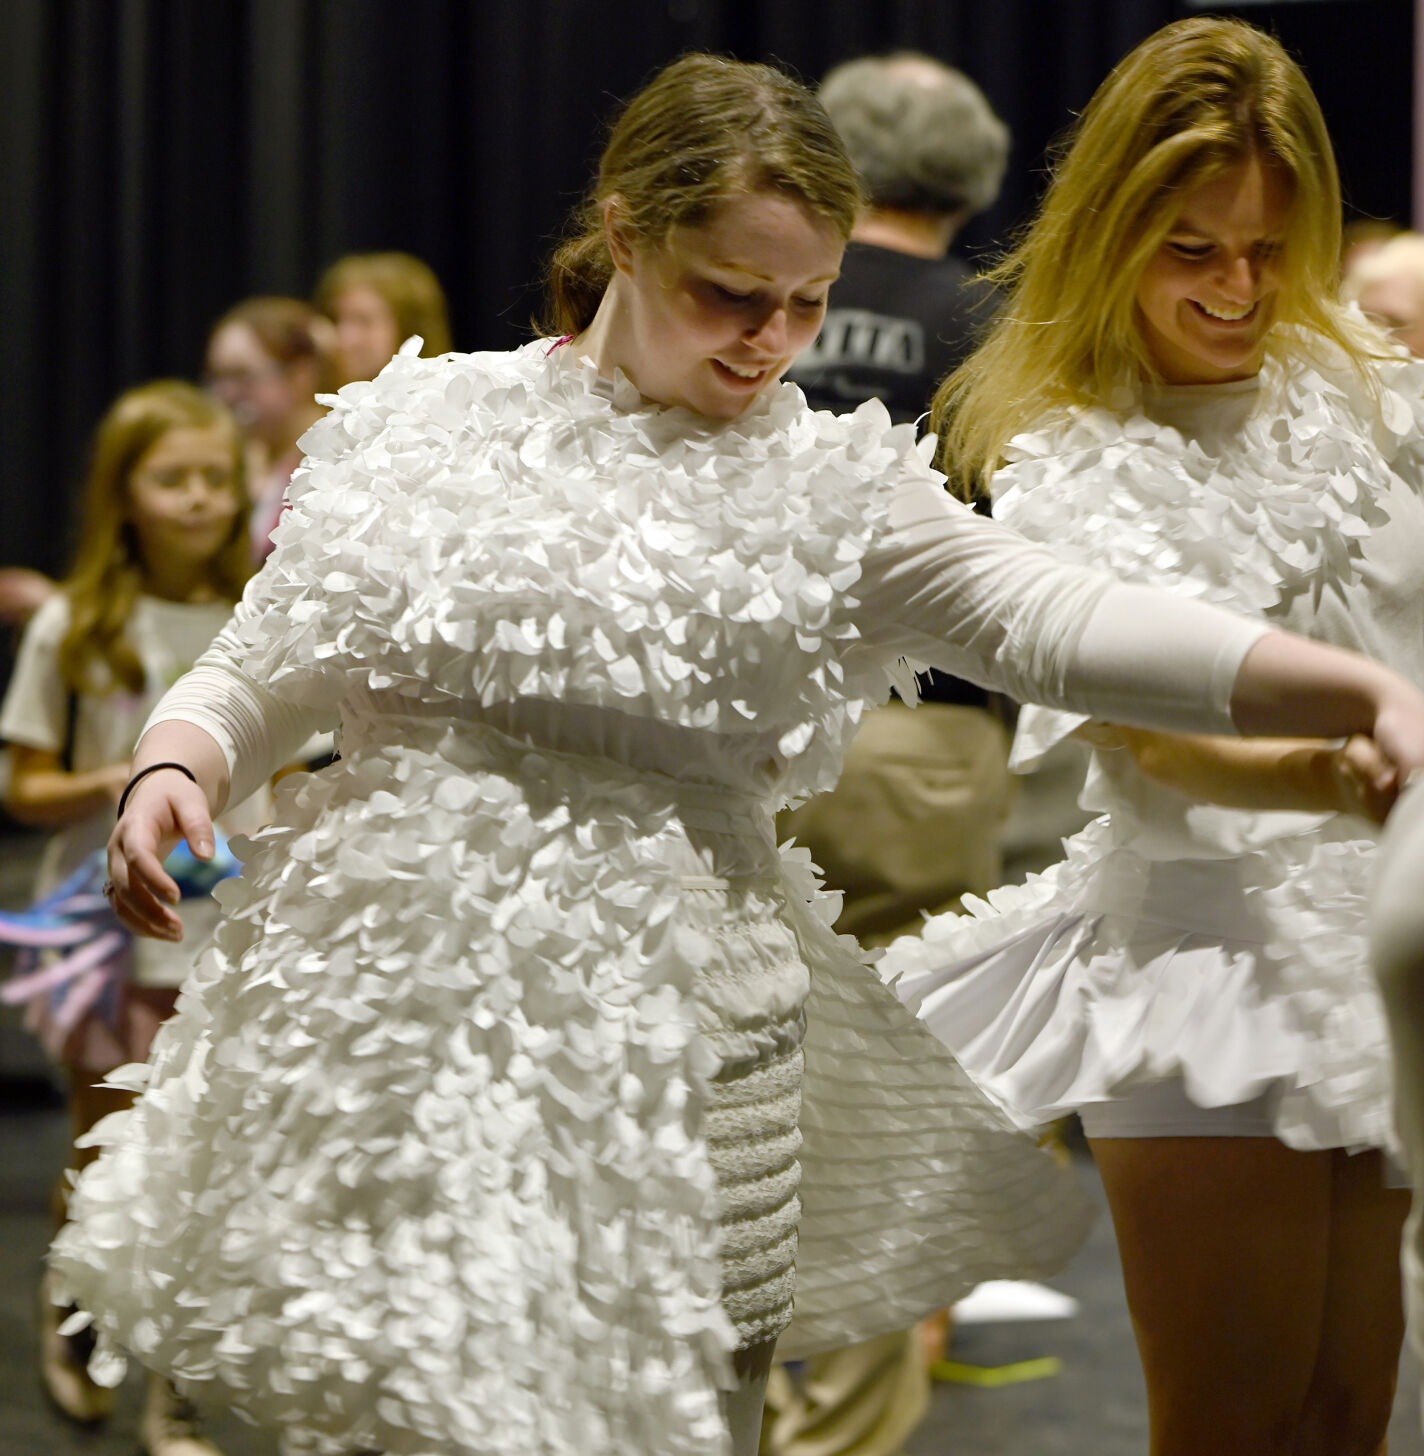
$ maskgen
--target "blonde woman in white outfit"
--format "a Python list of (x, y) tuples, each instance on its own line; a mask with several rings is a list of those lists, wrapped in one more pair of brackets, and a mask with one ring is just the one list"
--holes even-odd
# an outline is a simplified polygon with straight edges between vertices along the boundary
[(1147, 716), (1178, 728), (1378, 732), (1396, 762), (1424, 763), (1424, 698), (1375, 664), (1056, 561), (958, 506), (879, 406), (842, 418), (812, 412), (779, 374), (816, 331), (856, 207), (854, 179), (824, 114), (804, 89), (772, 69), (692, 55), (668, 68), (631, 102), (612, 132), (594, 195), (556, 269), (552, 335), (510, 353), (396, 360), (373, 382), (349, 386), (311, 434), (272, 557), (215, 649), (154, 716), (110, 854), (117, 906), (137, 929), (174, 934), (157, 850), (179, 832), (201, 843), (212, 811), (319, 721), (341, 719), (340, 762), (289, 787), (230, 894), (215, 947), (140, 1080), (147, 1089), (74, 1193), (74, 1223), (53, 1256), (57, 1274), (110, 1340), (279, 1430), (288, 1453), (709, 1456), (754, 1450), (770, 1343), (782, 1334), (802, 1351), (904, 1325), (985, 1273), (1064, 1259), (1082, 1224), (1045, 1161), (991, 1109), (829, 924), (807, 861), (777, 854), (771, 814), (831, 780), (861, 707), (883, 698), (904, 654), (1079, 711), (1111, 715), (1145, 697)]
[[(1350, 783), (1352, 755), (1314, 748), (1171, 739), (1031, 709), (1015, 749), (1022, 762), (1076, 729), (1098, 746), (1086, 800), (1105, 815), (1068, 841), (1066, 860), (1023, 886), (997, 890), (962, 927), (937, 927), (887, 967), (980, 1084), (1025, 1124), (1079, 1109), (1109, 1193), (1149, 1395), (1153, 1456), (1375, 1453), (1385, 1436), (1402, 1331), (1396, 1247), (1407, 1198), (1383, 1152), (1393, 1148), (1388, 1043), (1367, 956), (1365, 900), (1374, 848), (1367, 823), (1330, 810), (1384, 811), (1394, 784)], [(1323, 640), (1369, 652), (1418, 683), (1424, 675), (1424, 370), (1332, 299), (1340, 194), (1324, 124), (1304, 76), (1274, 40), (1238, 21), (1195, 19), (1168, 26), (1124, 59), (1085, 111), (1035, 225), (1006, 267), (1003, 320), (937, 401), (954, 470), (991, 479), (997, 519), (1122, 579), (1167, 584)]]

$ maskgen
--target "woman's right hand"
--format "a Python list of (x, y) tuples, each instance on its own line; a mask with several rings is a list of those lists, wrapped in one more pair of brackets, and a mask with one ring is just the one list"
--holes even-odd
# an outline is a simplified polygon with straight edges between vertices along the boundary
[(1399, 795), (1402, 779), (1397, 767), (1372, 738), (1357, 734), (1350, 737), (1345, 744), (1330, 750), (1326, 760), (1326, 772), (1337, 812), (1364, 818), (1383, 826)]
[(1424, 695), (1412, 684), (1391, 675), (1393, 681), (1386, 681), (1377, 699), (1376, 716), (1371, 732), (1373, 738), (1389, 761), (1398, 771), (1400, 783), (1424, 768)]
[(180, 898), (179, 887), (163, 868), (164, 859), (180, 839), (186, 839), (195, 856), (204, 860), (213, 854), (214, 834), (208, 802), (203, 790), (177, 769), (163, 768), (151, 772), (135, 785), (108, 843), (108, 862), (111, 885), (110, 902), (120, 921), (137, 934), (177, 941), (182, 939), (182, 921), (174, 909)]

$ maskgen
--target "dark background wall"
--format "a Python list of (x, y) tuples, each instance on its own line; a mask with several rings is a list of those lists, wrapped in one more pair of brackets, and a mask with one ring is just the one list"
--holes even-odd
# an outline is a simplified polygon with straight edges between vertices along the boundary
[(400, 247), (426, 257), (448, 287), (459, 348), (505, 347), (526, 337), (543, 253), (588, 178), (604, 115), (664, 61), (691, 47), (783, 62), (812, 81), (837, 61), (862, 52), (914, 46), (961, 67), (976, 78), (1015, 133), (1014, 152), (1002, 201), (964, 235), (970, 254), (993, 245), (1029, 213), (1042, 182), (1045, 149), (1122, 53), (1166, 21), (1201, 8), (1241, 14), (1276, 31), (1307, 65), (1338, 144), (1349, 200), (1359, 212), (1409, 217), (1412, 0), (1286, 0), (1273, 4), (1198, 5), (1184, 0), (2, 0), (0, 33), (0, 560), (62, 570), (69, 543), (69, 507), (91, 425), (117, 390), (155, 374), (197, 374), (207, 325), (234, 300), (256, 292), (308, 294), (322, 265), (345, 251)]

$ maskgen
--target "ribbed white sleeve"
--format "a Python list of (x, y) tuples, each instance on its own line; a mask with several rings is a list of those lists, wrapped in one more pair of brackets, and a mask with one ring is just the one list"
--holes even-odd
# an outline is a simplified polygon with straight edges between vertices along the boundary
[(1209, 605), (1160, 591), (1115, 582), (1102, 573), (1058, 562), (1050, 550), (976, 514), (947, 495), (934, 477), (911, 474), (901, 483), (892, 506), (889, 531), (863, 561), (855, 619), (870, 649), (893, 652), (1004, 692), (1021, 702), (1035, 702), (1113, 721), (1181, 731), (1234, 733), (1229, 701), (1242, 658), (1267, 629)]
[(193, 666), (162, 698), (144, 728), (173, 719), (194, 724), (210, 734), (221, 748), (228, 765), (230, 780), (228, 803), (240, 803), (278, 769), (292, 761), (312, 736), (335, 726), (330, 714), (284, 702), (243, 673), (235, 664), (239, 643), (233, 626), (249, 608), (240, 602), (235, 615)]

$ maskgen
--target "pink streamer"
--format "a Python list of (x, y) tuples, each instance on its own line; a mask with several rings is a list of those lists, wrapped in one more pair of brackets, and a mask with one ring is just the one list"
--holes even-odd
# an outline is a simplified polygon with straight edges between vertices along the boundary
[(7, 1004), (21, 1004), (77, 978), (114, 955), (127, 944), (126, 932), (116, 930), (107, 932), (78, 950), (34, 972), (14, 978), (0, 988), (0, 1000)]

